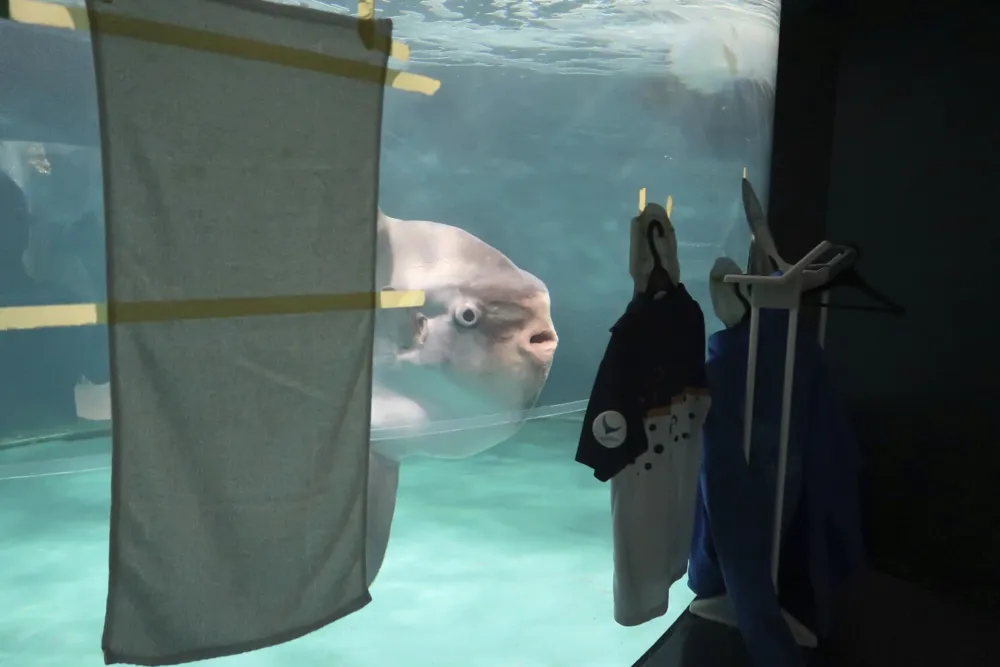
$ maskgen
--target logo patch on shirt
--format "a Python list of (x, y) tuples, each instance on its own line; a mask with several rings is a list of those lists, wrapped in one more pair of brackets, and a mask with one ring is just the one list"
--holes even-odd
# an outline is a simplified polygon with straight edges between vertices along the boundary
[(621, 446), (625, 441), (627, 434), (627, 426), (625, 418), (621, 413), (614, 411), (606, 411), (599, 414), (595, 419), (592, 425), (592, 431), (594, 436), (598, 443), (607, 448), (612, 449)]

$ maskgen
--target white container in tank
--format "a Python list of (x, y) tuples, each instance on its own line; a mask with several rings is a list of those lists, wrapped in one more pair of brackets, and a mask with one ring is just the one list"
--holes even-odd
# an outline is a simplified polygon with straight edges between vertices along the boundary
[(74, 394), (77, 417), (84, 420), (93, 421), (103, 421), (110, 420), (112, 416), (110, 382), (101, 384), (94, 384), (84, 377), (77, 384), (74, 389)]

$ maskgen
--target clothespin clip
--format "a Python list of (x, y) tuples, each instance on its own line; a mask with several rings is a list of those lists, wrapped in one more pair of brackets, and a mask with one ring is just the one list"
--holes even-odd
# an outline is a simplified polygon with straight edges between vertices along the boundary
[(357, 18), (359, 19), (358, 28), (359, 35), (367, 49), (373, 49), (377, 47), (375, 35), (375, 29), (374, 25), (375, 13), (374, 0), (358, 0)]
[[(674, 284), (679, 283), (680, 273), (677, 261), (676, 237), (669, 219), (673, 203), (672, 196), (666, 199), (666, 208), (654, 202), (648, 202), (646, 188), (640, 188), (638, 199), (639, 212), (631, 221), (630, 230), (629, 273), (633, 280), (636, 292), (646, 289), (647, 281), (654, 262), (652, 257), (651, 238), (656, 252), (662, 260)], [(662, 224), (663, 234), (650, 238), (648, 228), (654, 218)]]
[[(375, 11), (374, 0), (358, 0), (358, 33), (366, 47), (370, 49), (388, 49), (388, 55), (399, 61), (407, 61), (410, 56), (410, 50), (407, 45), (393, 40), (387, 44), (377, 39), (374, 31)], [(429, 96), (435, 94), (442, 84), (439, 80), (408, 72), (389, 69), (386, 85), (396, 89), (422, 93)]]
[[(375, 40), (373, 23), (376, 17), (375, 6), (375, 0), (358, 0), (357, 18), (362, 22), (359, 26), (359, 32), (367, 47), (372, 48), (381, 47), (381, 44), (376, 44)], [(400, 61), (405, 61), (409, 59), (410, 53), (409, 47), (405, 44), (393, 40), (389, 46), (389, 56)]]
[[(638, 208), (640, 214), (646, 209), (647, 203), (647, 195), (646, 188), (639, 189)], [(665, 204), (665, 208), (668, 218), (672, 216), (673, 199), (669, 194)]]

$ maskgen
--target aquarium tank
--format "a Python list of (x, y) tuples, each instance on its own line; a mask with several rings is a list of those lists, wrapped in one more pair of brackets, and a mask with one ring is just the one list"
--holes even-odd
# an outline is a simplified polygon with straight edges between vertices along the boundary
[[(693, 597), (683, 580), (674, 585), (669, 613), (637, 627), (619, 627), (613, 619), (609, 488), (574, 460), (583, 411), (611, 329), (634, 293), (628, 267), (630, 219), (637, 214), (639, 190), (660, 204), (671, 198), (682, 281), (703, 308), (708, 334), (723, 327), (713, 313), (707, 285), (711, 266), (722, 255), (744, 262), (750, 242), (739, 187), (744, 172), (766, 205), (781, 0), (375, 0), (376, 15), (393, 21), (393, 38), (409, 47), (409, 57), (389, 66), (441, 82), (433, 95), (386, 88), (380, 170), (380, 221), (434, 249), (440, 261), (460, 267), (504, 265), (497, 302), (520, 311), (521, 372), (505, 375), (501, 358), (483, 364), (507, 382), (491, 402), (459, 399), (434, 382), (392, 390), (420, 415), (422, 437), (411, 442), (397, 437), (374, 397), (371, 449), (393, 466), (403, 453), (392, 531), (368, 606), (318, 631), (271, 648), (209, 662), (237, 667), (295, 665), (482, 667), (626, 667), (635, 663), (674, 622)], [(103, 663), (100, 644), (107, 592), (111, 449), (108, 330), (102, 325), (18, 327), (19, 308), (103, 302), (107, 301), (100, 131), (89, 33), (57, 10), (83, 8), (83, 1), (13, 2), (0, 24), (0, 175), (0, 664), (93, 667)], [(353, 2), (286, 0), (280, 3), (343, 14), (359, 11)], [(484, 315), (472, 301), (455, 313), (459, 326), (473, 325)], [(413, 312), (408, 321), (418, 339), (432, 314)], [(380, 336), (399, 324), (380, 314)], [(490, 354), (488, 345), (454, 354)]]

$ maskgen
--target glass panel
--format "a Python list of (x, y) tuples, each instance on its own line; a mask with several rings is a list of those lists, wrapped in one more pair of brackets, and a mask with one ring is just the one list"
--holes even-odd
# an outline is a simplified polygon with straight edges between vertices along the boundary
[[(105, 269), (100, 155), (94, 77), (88, 34), (0, 20), (0, 47), (4, 64), (0, 71), (5, 100), (0, 120), (0, 308), (89, 304), (105, 301)], [(11, 330), (24, 325), (23, 318), (7, 310), (0, 333), (0, 363), (5, 381), (0, 381), (0, 443), (106, 430), (108, 425), (80, 419), (76, 398), (93, 397), (91, 388), (108, 382), (107, 332), (105, 326)]]
[[(628, 229), (642, 186), (652, 202), (672, 197), (683, 282), (703, 307), (709, 333), (719, 329), (708, 298), (708, 269), (720, 254), (744, 262), (749, 239), (739, 194), (744, 168), (766, 207), (779, 6), (777, 0), (603, 0), (532, 2), (497, 0), (379, 0), (378, 13), (394, 20), (396, 39), (410, 46), (410, 60), (392, 66), (442, 82), (434, 96), (387, 90), (383, 138), (381, 207), (388, 251), (380, 257), (384, 287), (426, 290), (429, 301), (418, 310), (380, 312), (372, 448), (385, 464), (402, 466), (390, 541), (368, 607), (320, 631), (285, 645), (232, 658), (239, 665), (319, 664), (490, 667), (522, 664), (608, 667), (631, 664), (670, 626), (692, 597), (683, 580), (674, 584), (668, 615), (635, 628), (618, 627), (612, 619), (612, 553), (608, 488), (573, 460), (583, 409), (611, 327), (631, 296)], [(109, 442), (99, 394), (107, 378), (106, 330), (90, 327), (0, 332), (0, 530), (18, 541), (0, 554), (0, 607), (10, 612), (0, 660), (98, 666), (106, 577)], [(100, 302), (105, 299), (99, 152), (93, 77), (87, 33), (0, 21), (0, 87), (14, 91), (0, 113), (1, 307)], [(288, 0), (292, 4), (345, 13), (356, 11), (354, 3)]]
[[(373, 585), (373, 608), (339, 623), (365, 633), (385, 626), (378, 619), (393, 618), (394, 648), (376, 649), (372, 664), (395, 661), (407, 654), (448, 665), (541, 664), (632, 665), (693, 599), (684, 579), (673, 586), (668, 616), (635, 628), (619, 628), (612, 619), (612, 552), (608, 490), (574, 461), (581, 415), (612, 325), (632, 295), (628, 270), (629, 220), (636, 213), (638, 189), (646, 187), (651, 202), (671, 198), (683, 280), (704, 310), (709, 334), (723, 327), (711, 311), (708, 274), (715, 257), (727, 255), (744, 264), (750, 242), (739, 189), (743, 170), (766, 198), (777, 47), (778, 7), (773, 3), (586, 2), (570, 3), (381, 2), (378, 6), (395, 21), (395, 36), (412, 48), (410, 62), (396, 65), (442, 81), (441, 90), (431, 98), (389, 90), (384, 121), (381, 206), (386, 215), (407, 220), (428, 220), (464, 230), (545, 284), (551, 305), (551, 321), (539, 309), (490, 341), (488, 315), (478, 319), (479, 273), (451, 274), (435, 305), (446, 328), (432, 329), (421, 349), (419, 324), (405, 341), (418, 350), (448, 349), (439, 364), (423, 363), (420, 378), (438, 372), (440, 382), (414, 383), (400, 392), (419, 406), (414, 420), (428, 437), (381, 441), (375, 428), (373, 449), (402, 459), (396, 517), (383, 569)], [(545, 386), (532, 407), (501, 398), (474, 405), (465, 400), (484, 375), (463, 381), (456, 366), (467, 363), (501, 384), (520, 378), (524, 397), (534, 394), (534, 376), (502, 358), (547, 360), (549, 340), (533, 348), (530, 339), (551, 327), (558, 340)], [(433, 260), (444, 274), (466, 258), (441, 242)], [(459, 320), (469, 303), (477, 314), (471, 328)], [(433, 246), (436, 232), (427, 231), (421, 243)], [(435, 581), (432, 592), (414, 581)], [(492, 274), (499, 288), (508, 279)], [(503, 358), (505, 344), (517, 349)]]

